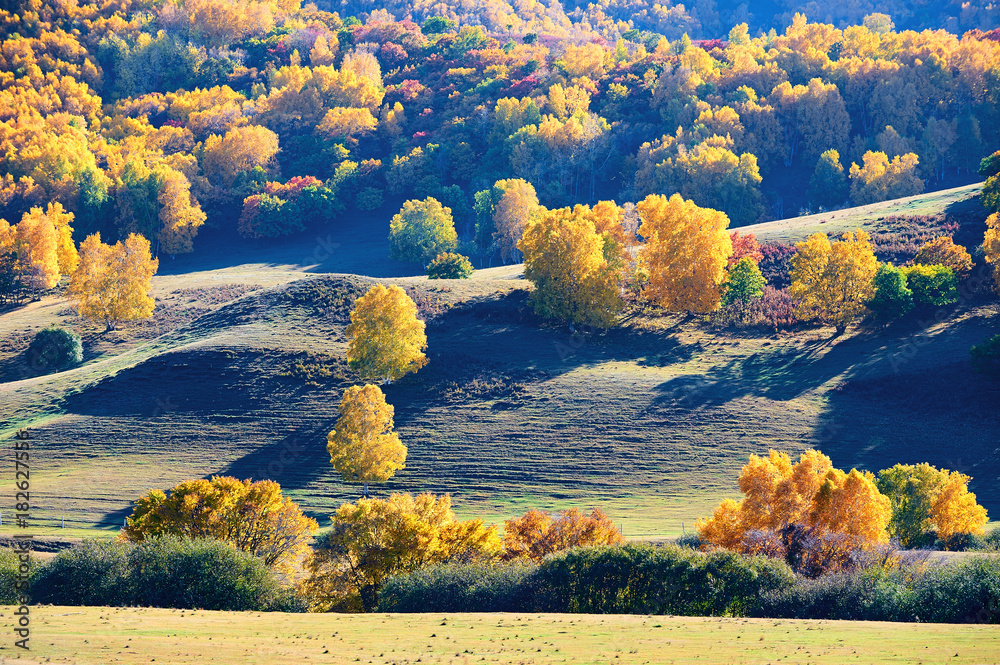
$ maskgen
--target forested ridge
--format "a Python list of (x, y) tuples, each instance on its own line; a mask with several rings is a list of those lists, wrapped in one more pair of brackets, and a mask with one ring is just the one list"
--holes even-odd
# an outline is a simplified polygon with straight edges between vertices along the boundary
[[(452, 210), (465, 253), (489, 253), (494, 232), (488, 190), (506, 178), (532, 183), (541, 204), (551, 207), (613, 199), (623, 203), (672, 192), (728, 215), (734, 225), (911, 194), (960, 179), (973, 180), (981, 157), (997, 148), (998, 34), (975, 28), (961, 35), (941, 29), (897, 30), (887, 14), (832, 17), (843, 29), (795, 14), (780, 33), (741, 23), (725, 29), (724, 39), (691, 40), (720, 33), (677, 20), (682, 32), (654, 26), (638, 14), (632, 24), (539, 19), (554, 13), (530, 3), (501, 21), (436, 5), (443, 15), (417, 4), (399, 21), (394, 6), (338, 6), (339, 15), (291, 0), (117, 0), (95, 3), (24, 1), (2, 9), (5, 38), (0, 49), (0, 216), (14, 226), (33, 208), (56, 202), (72, 214), (75, 240), (99, 231), (107, 242), (138, 233), (150, 240), (154, 255), (192, 252), (203, 224), (251, 238), (284, 236), (352, 211), (395, 210), (403, 200), (433, 197)], [(910, 24), (950, 8), (918, 5), (899, 16)], [(707, 16), (708, 3), (696, 3), (690, 15)]]

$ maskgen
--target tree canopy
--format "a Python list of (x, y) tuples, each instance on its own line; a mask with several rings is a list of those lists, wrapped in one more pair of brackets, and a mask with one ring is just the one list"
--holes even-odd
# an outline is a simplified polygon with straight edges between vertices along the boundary
[(346, 482), (363, 482), (366, 493), (369, 482), (385, 482), (404, 466), (407, 450), (393, 430), (393, 407), (387, 403), (380, 388), (370, 384), (363, 387), (354, 386), (346, 390), (339, 405), (339, 419), (327, 438), (327, 449), (331, 458), (331, 463)]
[(386, 383), (396, 380), (410, 372), (416, 372), (428, 362), (423, 352), (427, 346), (424, 322), (417, 317), (417, 307), (411, 298), (398, 286), (386, 287), (380, 284), (373, 287), (357, 300), (350, 314), (351, 323), (346, 330), (348, 341), (347, 359), (350, 367), (366, 380), (376, 380)]

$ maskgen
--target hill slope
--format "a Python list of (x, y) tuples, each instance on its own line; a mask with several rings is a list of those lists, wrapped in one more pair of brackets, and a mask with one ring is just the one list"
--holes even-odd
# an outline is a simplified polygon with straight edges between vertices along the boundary
[[(776, 446), (793, 454), (816, 445), (841, 466), (880, 469), (898, 462), (927, 462), (971, 473), (979, 499), (995, 514), (1000, 510), (1000, 446), (996, 437), (1000, 388), (967, 371), (968, 348), (998, 327), (997, 304), (977, 301), (878, 333), (861, 331), (833, 339), (831, 329), (806, 329), (794, 333), (712, 332), (699, 321), (673, 316), (634, 315), (622, 328), (602, 333), (577, 333), (537, 320), (526, 305), (527, 287), (514, 266), (477, 271), (473, 280), (434, 282), (421, 277), (384, 277), (410, 290), (428, 323), (430, 365), (385, 389), (402, 439), (410, 447), (406, 468), (381, 490), (451, 492), (459, 512), (498, 520), (531, 507), (603, 506), (630, 536), (675, 535), (735, 489), (736, 474), (748, 455)], [(17, 354), (27, 329), (58, 320), (75, 322), (65, 304), (54, 298), (0, 317), (3, 340), (0, 434), (31, 423), (35, 441), (32, 462), (34, 517), (41, 527), (119, 526), (134, 499), (151, 488), (166, 488), (183, 479), (220, 474), (275, 479), (322, 523), (338, 504), (358, 495), (334, 476), (324, 445), (342, 390), (355, 381), (343, 360), (349, 306), (375, 279), (341, 274), (308, 275), (279, 260), (249, 269), (216, 264), (212, 271), (159, 276), (156, 285), (161, 304), (153, 321), (129, 331), (104, 335), (86, 328), (89, 362), (68, 372), (17, 380)], [(877, 225), (878, 211), (844, 211), (844, 216), (868, 214)], [(811, 233), (808, 222), (781, 233)]]

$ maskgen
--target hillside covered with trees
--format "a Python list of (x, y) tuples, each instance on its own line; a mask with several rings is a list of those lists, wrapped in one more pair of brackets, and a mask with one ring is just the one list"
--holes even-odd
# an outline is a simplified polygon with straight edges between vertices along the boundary
[[(889, 199), (974, 179), (980, 158), (1000, 146), (998, 38), (981, 20), (968, 32), (896, 30), (886, 14), (829, 18), (837, 24), (816, 23), (796, 13), (785, 28), (764, 32), (750, 20), (709, 32), (724, 39), (693, 41), (704, 29), (655, 30), (639, 16), (630, 24), (580, 20), (561, 30), (535, 18), (541, 4), (522, 10), (529, 20), (500, 27), (472, 15), (426, 16), (414, 5), (413, 19), (393, 19), (393, 8), (341, 6), (335, 14), (291, 1), (159, 0), (45, 3), (29, 0), (2, 9), (6, 37), (0, 47), (0, 215), (13, 226), (36, 207), (57, 204), (72, 215), (76, 242), (98, 231), (108, 243), (139, 233), (150, 241), (153, 256), (194, 252), (203, 228), (216, 228), (224, 237), (275, 238), (334, 223), (344, 214), (396, 211), (405, 200), (433, 199), (452, 212), (462, 253), (504, 262), (521, 258), (510, 239), (504, 247), (499, 198), (514, 188), (519, 206), (589, 204), (604, 199), (636, 203), (651, 194), (679, 193), (696, 204), (726, 213), (734, 225)], [(923, 5), (901, 15), (901, 25), (918, 25), (934, 11)], [(708, 16), (710, 3), (696, 3), (691, 16)]]

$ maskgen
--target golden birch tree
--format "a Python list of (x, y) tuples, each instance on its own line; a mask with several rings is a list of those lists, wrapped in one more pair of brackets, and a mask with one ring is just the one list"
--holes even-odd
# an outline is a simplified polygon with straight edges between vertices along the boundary
[(417, 318), (417, 306), (399, 286), (386, 287), (380, 284), (373, 287), (357, 300), (350, 315), (351, 321), (346, 330), (348, 341), (347, 359), (349, 366), (367, 380), (377, 380), (383, 383), (390, 383), (408, 373), (417, 371), (428, 362), (423, 352), (427, 347), (424, 322)]
[(519, 246), (524, 255), (524, 275), (534, 286), (528, 300), (540, 316), (565, 320), (577, 324), (607, 327), (612, 326), (623, 306), (619, 288), (622, 276), (620, 267), (611, 266), (604, 252), (607, 236), (598, 234), (593, 224), (579, 205), (576, 210), (568, 208), (546, 211), (528, 224)]
[(674, 193), (669, 199), (662, 195), (649, 195), (636, 206), (642, 220), (639, 232), (647, 241), (640, 251), (640, 257), (645, 263), (650, 275), (645, 294), (650, 301), (670, 311), (711, 312), (720, 306), (720, 286), (725, 278), (728, 259), (732, 252), (732, 243), (728, 231), (729, 219), (724, 213), (708, 208), (702, 208)]
[(363, 495), (367, 496), (369, 482), (384, 482), (393, 476), (397, 470), (404, 468), (407, 450), (393, 430), (393, 407), (387, 403), (381, 389), (369, 383), (363, 387), (355, 386), (346, 389), (339, 406), (339, 419), (327, 438), (327, 450), (331, 457), (331, 463), (346, 482), (364, 482)]
[(834, 324), (839, 334), (865, 311), (865, 304), (874, 295), (874, 277), (878, 270), (878, 263), (870, 243), (870, 236), (860, 229), (853, 233), (845, 233), (840, 241), (832, 243), (824, 233), (818, 233), (796, 245), (797, 252), (792, 259), (790, 295), (797, 300), (796, 316), (805, 321), (816, 319)]
[(102, 243), (99, 232), (87, 237), (80, 246), (80, 264), (71, 277), (68, 293), (80, 316), (106, 324), (106, 331), (113, 330), (122, 322), (144, 319), (152, 316), (154, 301), (151, 292), (151, 280), (158, 267), (158, 260), (151, 257), (149, 240), (138, 234), (130, 234), (125, 241), (120, 241), (113, 246)]

